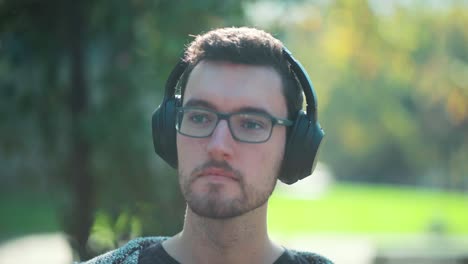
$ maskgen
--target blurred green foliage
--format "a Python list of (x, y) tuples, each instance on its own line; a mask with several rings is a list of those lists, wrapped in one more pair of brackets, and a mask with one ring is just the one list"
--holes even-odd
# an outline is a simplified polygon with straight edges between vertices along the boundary
[[(181, 228), (185, 206), (178, 191), (176, 173), (154, 155), (151, 132), (151, 114), (161, 101), (165, 79), (190, 39), (189, 35), (212, 28), (239, 23), (242, 16), (240, 1), (101, 1), (34, 1), (8, 1), (0, 1), (0, 100), (1, 192), (14, 188), (17, 196), (32, 190), (41, 191), (56, 201), (63, 228), (75, 238), (93, 230), (98, 234), (108, 232), (107, 241), (91, 238), (88, 244), (92, 253), (112, 247), (132, 236), (148, 234), (171, 235)], [(86, 226), (89, 204), (82, 199), (90, 200), (95, 217), (93, 227)], [(82, 240), (78, 239), (74, 243), (82, 244)]]
[[(152, 112), (161, 100), (165, 79), (190, 39), (189, 34), (197, 34), (215, 27), (238, 25), (255, 25), (270, 31), (283, 40), (307, 69), (315, 85), (319, 99), (319, 119), (327, 133), (320, 156), (340, 180), (407, 184), (467, 192), (468, 186), (468, 67), (468, 8), (463, 1), (413, 1), (332, 0), (326, 1), (175, 1), (119, 0), (115, 1), (5, 0), (0, 2), (0, 192), (8, 192), (11, 200), (20, 199), (24, 192), (42, 192), (46, 200), (53, 200), (65, 230), (81, 222), (75, 186), (80, 179), (72, 165), (79, 163), (73, 153), (76, 131), (83, 138), (88, 150), (82, 158), (92, 179), (87, 188), (79, 190), (81, 196), (92, 196), (94, 224), (87, 229), (91, 235), (89, 245), (94, 253), (117, 246), (122, 241), (138, 235), (171, 235), (179, 230), (183, 221), (184, 204), (178, 190), (176, 172), (155, 155), (152, 149), (150, 119)], [(80, 86), (84, 96), (84, 107), (78, 118), (73, 118), (71, 105)], [(72, 47), (75, 38), (79, 40), (82, 64), (77, 66)], [(79, 86), (75, 78), (77, 69), (82, 70)], [(73, 20), (71, 14), (82, 18)]]
[[(468, 48), (468, 5), (462, 1), (351, 1), (344, 0), (316, 2), (306, 1), (285, 3), (275, 19), (267, 20), (253, 16), (258, 25), (282, 29), (285, 42), (305, 66), (315, 84), (319, 100), (319, 118), (327, 133), (320, 158), (327, 162), (340, 180), (406, 184), (464, 191), (468, 190)], [(266, 8), (256, 3), (258, 9)]]

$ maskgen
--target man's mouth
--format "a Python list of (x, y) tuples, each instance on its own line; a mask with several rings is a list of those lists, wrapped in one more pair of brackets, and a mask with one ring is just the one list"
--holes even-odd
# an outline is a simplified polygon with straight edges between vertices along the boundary
[(233, 171), (215, 167), (209, 167), (199, 171), (201, 172), (196, 175), (198, 177), (209, 177), (213, 179), (218, 179), (223, 180), (227, 179), (237, 181), (239, 181), (239, 178)]

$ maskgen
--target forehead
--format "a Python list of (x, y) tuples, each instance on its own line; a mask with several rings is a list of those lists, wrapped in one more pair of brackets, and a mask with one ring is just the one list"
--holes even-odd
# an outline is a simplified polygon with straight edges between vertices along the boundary
[(269, 66), (264, 66), (237, 64), (226, 62), (201, 61), (193, 70), (188, 80), (184, 95), (184, 105), (189, 101), (205, 101), (214, 108), (219, 111), (230, 112), (244, 108), (253, 107), (258, 108), (280, 117), (285, 117), (287, 113), (285, 98), (283, 92), (281, 77), (273, 67)]

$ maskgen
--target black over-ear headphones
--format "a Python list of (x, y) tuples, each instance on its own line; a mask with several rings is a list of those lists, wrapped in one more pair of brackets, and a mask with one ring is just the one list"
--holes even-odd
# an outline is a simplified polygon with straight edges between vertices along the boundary
[[(284, 158), (279, 175), (279, 179), (286, 184), (291, 184), (306, 177), (311, 174), (315, 166), (317, 158), (317, 154), (324, 132), (320, 126), (317, 117), (317, 101), (315, 92), (311, 81), (302, 65), (294, 58), (288, 49), (283, 48), (283, 54), (289, 63), (292, 71), (299, 83), (305, 95), (307, 105), (306, 112), (300, 110), (294, 123), (292, 129), (289, 133), (285, 149)], [(152, 131), (154, 148), (156, 153), (175, 169), (178, 165), (176, 141), (176, 107), (181, 106), (180, 97), (175, 94), (178, 82), (187, 67), (187, 63), (182, 60), (180, 60), (171, 73), (165, 85), (165, 92), (163, 100), (159, 107), (155, 110), (152, 116)]]

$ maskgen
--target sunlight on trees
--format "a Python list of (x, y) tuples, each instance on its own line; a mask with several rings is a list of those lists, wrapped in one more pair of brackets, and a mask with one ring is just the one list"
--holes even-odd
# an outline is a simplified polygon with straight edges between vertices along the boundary
[[(320, 106), (320, 119), (327, 132), (322, 159), (331, 166), (339, 178), (345, 180), (364, 180), (394, 183), (417, 184), (423, 186), (464, 190), (468, 187), (468, 178), (465, 172), (456, 177), (461, 185), (453, 183), (452, 171), (468, 170), (466, 162), (457, 162), (459, 152), (467, 152), (468, 116), (467, 72), (468, 59), (467, 52), (468, 32), (461, 30), (461, 25), (468, 22), (466, 5), (457, 1), (442, 3), (434, 1), (426, 5), (416, 1), (386, 1), (355, 1), (291, 2), (282, 13), (286, 14), (299, 10), (317, 10), (309, 20), (321, 22), (308, 22), (308, 17), (282, 26), (287, 43), (310, 72), (318, 93)], [(443, 182), (435, 182), (430, 179), (434, 171), (438, 171)], [(376, 165), (373, 169), (365, 168), (367, 159)]]

